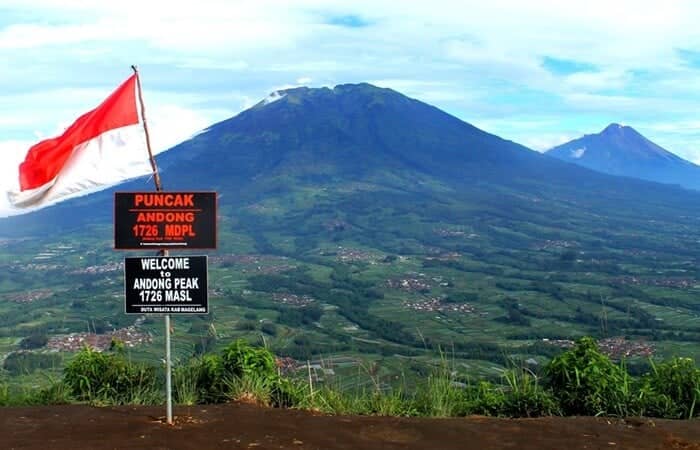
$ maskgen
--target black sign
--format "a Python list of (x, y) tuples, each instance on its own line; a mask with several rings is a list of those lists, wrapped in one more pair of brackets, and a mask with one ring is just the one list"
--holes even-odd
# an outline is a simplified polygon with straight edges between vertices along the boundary
[(144, 257), (125, 258), (125, 313), (132, 314), (208, 314), (207, 267), (207, 256), (153, 256)]
[(174, 248), (191, 249), (216, 249), (216, 192), (116, 192), (115, 196), (114, 225), (114, 248), (124, 250), (151, 248), (156, 249), (170, 249)]

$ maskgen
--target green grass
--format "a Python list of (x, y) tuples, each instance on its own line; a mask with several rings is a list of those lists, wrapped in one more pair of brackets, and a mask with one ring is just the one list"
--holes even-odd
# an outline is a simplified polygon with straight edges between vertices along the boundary
[[(241, 401), (269, 407), (289, 407), (314, 410), (334, 414), (440, 417), (450, 417), (476, 414), (506, 417), (531, 417), (557, 415), (647, 416), (669, 418), (693, 418), (700, 415), (697, 404), (700, 399), (700, 371), (691, 358), (676, 358), (652, 365), (645, 374), (635, 377), (626, 372), (626, 363), (616, 363), (600, 353), (593, 338), (578, 340), (575, 347), (557, 356), (539, 372), (513, 365), (496, 371), (490, 379), (459, 376), (459, 367), (467, 364), (452, 359), (448, 353), (426, 355), (429, 368), (423, 377), (412, 376), (407, 366), (416, 362), (405, 358), (405, 364), (387, 368), (381, 359), (364, 361), (352, 354), (324, 360), (308, 361), (312, 371), (302, 370), (290, 379), (276, 373), (273, 356), (268, 349), (252, 346), (240, 340), (230, 343), (218, 352), (176, 363), (173, 380), (176, 404), (185, 405), (229, 401)], [(98, 406), (122, 404), (163, 404), (162, 369), (134, 362), (118, 343), (110, 352), (99, 353), (85, 349), (69, 362), (61, 376), (48, 376), (30, 389), (11, 385), (0, 377), (0, 406), (87, 403)], [(334, 367), (336, 373), (328, 376), (322, 369)], [(397, 369), (402, 373), (400, 377), (393, 375)]]

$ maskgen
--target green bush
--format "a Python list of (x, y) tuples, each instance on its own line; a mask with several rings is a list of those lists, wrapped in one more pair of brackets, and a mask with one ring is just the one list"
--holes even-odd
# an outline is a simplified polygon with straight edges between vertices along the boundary
[(176, 401), (182, 404), (205, 403), (216, 403), (225, 400), (225, 370), (222, 357), (217, 354), (206, 354), (199, 357), (193, 358), (186, 365), (175, 368), (173, 376)]
[[(277, 375), (274, 357), (268, 349), (253, 347), (243, 340), (236, 340), (230, 344), (219, 354), (207, 354), (192, 359), (186, 364), (174, 369), (173, 381), (176, 402), (183, 404), (206, 403), (217, 403), (237, 396), (241, 386), (260, 387), (259, 391), (269, 390), (270, 402), (274, 404), (279, 403), (289, 404), (291, 400), (285, 398), (284, 384)], [(266, 398), (261, 403), (269, 403)]]
[(652, 371), (642, 377), (638, 394), (640, 414), (670, 418), (691, 418), (698, 415), (698, 401), (700, 397), (700, 371), (695, 365), (694, 361), (689, 358), (675, 358), (670, 361), (656, 365), (652, 363)]
[(34, 405), (58, 405), (69, 404), (74, 402), (70, 387), (65, 384), (62, 380), (57, 380), (49, 379), (49, 385), (38, 390), (34, 390), (23, 399), (22, 403)]
[(46, 334), (33, 334), (23, 339), (20, 343), (20, 349), (35, 349), (40, 348), (46, 345), (48, 341), (48, 338)]
[(510, 417), (535, 417), (556, 415), (560, 414), (560, 408), (558, 402), (551, 393), (540, 386), (537, 377), (527, 371), (519, 370), (510, 370), (505, 372), (503, 377), (507, 384), (507, 388), (504, 394), (502, 405), (499, 412), (503, 415)]
[(250, 402), (263, 406), (280, 407), (286, 408), (299, 406), (303, 402), (306, 391), (305, 387), (300, 383), (274, 375), (272, 376), (263, 376), (254, 373), (239, 377), (235, 376), (226, 378), (224, 382), (226, 387), (226, 398), (232, 400)]
[(498, 416), (503, 407), (504, 400), (505, 400), (503, 391), (497, 388), (491, 383), (487, 381), (481, 381), (474, 385), (469, 385), (465, 388), (464, 395), (464, 402), (458, 415), (462, 416), (471, 414), (475, 414), (491, 416)]
[(578, 340), (573, 348), (553, 358), (545, 368), (548, 386), (559, 401), (564, 415), (626, 415), (631, 398), (631, 377), (619, 366), (615, 364), (606, 356), (600, 352), (594, 339), (586, 337)]
[(86, 347), (77, 354), (64, 369), (64, 381), (71, 393), (77, 400), (100, 404), (147, 404), (159, 402), (159, 389), (154, 368), (131, 362), (121, 353), (102, 353)]
[(227, 375), (236, 377), (251, 376), (257, 376), (265, 378), (273, 378), (276, 374), (276, 370), (275, 359), (272, 353), (266, 348), (257, 348), (253, 347), (244, 340), (238, 339), (227, 346), (222, 353), (222, 357), (223, 367)]

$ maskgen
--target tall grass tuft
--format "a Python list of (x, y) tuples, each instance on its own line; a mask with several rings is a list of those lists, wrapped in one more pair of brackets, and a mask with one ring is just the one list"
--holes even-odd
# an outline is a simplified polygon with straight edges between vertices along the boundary
[(102, 353), (86, 347), (78, 353), (74, 359), (64, 368), (64, 381), (75, 399), (98, 405), (147, 404), (160, 403), (162, 395), (156, 375), (155, 368), (133, 362), (127, 359), (122, 352), (112, 353)]
[(61, 379), (58, 380), (51, 377), (48, 377), (48, 385), (38, 390), (33, 390), (24, 394), (24, 401), (29, 404), (36, 405), (60, 405), (73, 403), (75, 400), (71, 393), (70, 387)]
[(456, 380), (453, 375), (454, 371), (444, 353), (441, 353), (440, 364), (428, 376), (425, 385), (418, 388), (416, 396), (416, 407), (421, 415), (433, 417), (448, 417), (458, 415), (463, 415), (467, 413), (465, 398), (462, 391), (456, 387)]
[(194, 358), (184, 365), (174, 368), (173, 373), (173, 390), (174, 402), (179, 405), (193, 406), (199, 403), (200, 399), (200, 389), (199, 385), (200, 375), (200, 358)]
[(511, 417), (535, 417), (557, 415), (561, 414), (559, 404), (552, 394), (540, 385), (538, 377), (527, 370), (517, 369), (509, 369), (504, 372), (503, 377), (505, 384), (505, 389), (501, 407), (499, 413)]
[(273, 406), (273, 402), (274, 380), (260, 375), (248, 375), (246, 376), (231, 376), (226, 378), (224, 382), (226, 389), (226, 395), (231, 400), (248, 403), (252, 403), (257, 405), (266, 407)]
[(0, 406), (9, 406), (11, 403), (9, 387), (8, 383), (0, 382)]
[(698, 416), (698, 401), (700, 397), (700, 369), (696, 368), (694, 361), (689, 358), (675, 358), (671, 360), (657, 365), (652, 362), (652, 370), (641, 378), (639, 392), (639, 408), (641, 413), (654, 416), (683, 419), (688, 419)]

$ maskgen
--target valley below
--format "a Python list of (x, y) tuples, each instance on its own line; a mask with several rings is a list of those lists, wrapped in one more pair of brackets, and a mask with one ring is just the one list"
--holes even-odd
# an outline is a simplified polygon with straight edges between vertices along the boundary
[[(220, 350), (238, 337), (271, 350), (289, 375), (348, 390), (416, 385), (435, 369), (449, 364), (456, 384), (484, 380), (501, 383), (504, 371), (518, 366), (538, 375), (547, 362), (585, 335), (596, 338), (602, 351), (637, 376), (650, 370), (651, 361), (700, 356), (700, 269), (700, 194), (677, 187), (605, 175), (556, 160), (484, 132), (434, 108), (390, 90), (363, 84), (320, 89), (294, 88), (272, 104), (259, 104), (158, 156), (168, 189), (218, 192), (218, 249), (209, 252), (210, 315), (177, 315), (173, 321), (173, 355), (176, 366), (193, 357)], [(47, 377), (60, 377), (63, 368), (85, 344), (105, 351), (117, 339), (132, 360), (157, 365), (163, 360), (164, 328), (160, 315), (136, 316), (124, 314), (123, 258), (135, 252), (113, 251), (113, 190), (150, 192), (149, 180), (139, 179), (110, 190), (72, 200), (37, 212), (0, 220), (0, 352), (4, 377), (14, 389), (45, 384)]]

